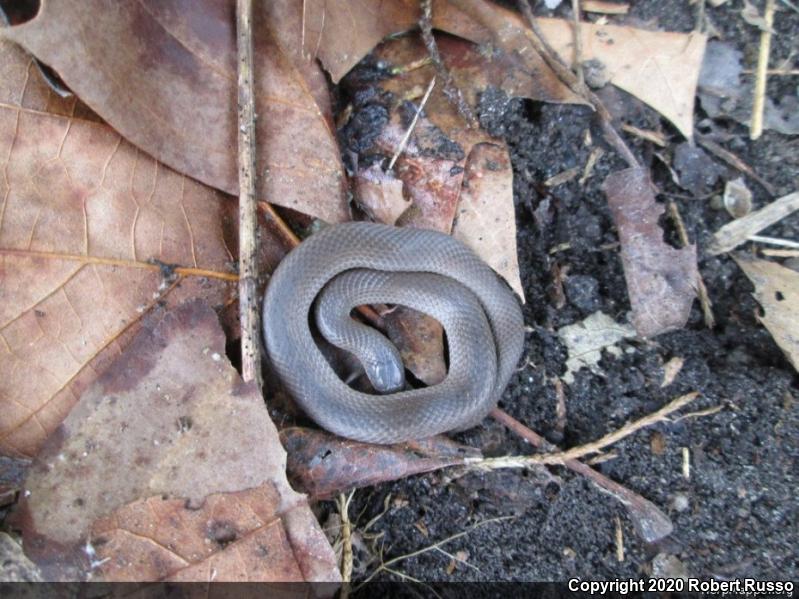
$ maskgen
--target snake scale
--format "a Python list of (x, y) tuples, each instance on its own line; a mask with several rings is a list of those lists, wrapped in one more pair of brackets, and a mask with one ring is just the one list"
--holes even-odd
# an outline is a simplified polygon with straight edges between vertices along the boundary
[[(524, 331), (520, 305), (508, 287), (472, 250), (450, 236), (434, 231), (361, 222), (331, 225), (308, 238), (285, 257), (272, 276), (262, 304), (265, 346), (275, 373), (305, 412), (320, 426), (343, 437), (374, 443), (395, 443), (474, 426), (496, 405), (516, 366), (523, 349)], [(404, 387), (404, 371), (395, 348), (377, 331), (349, 317), (352, 307), (376, 303), (400, 304), (426, 313), (440, 321), (446, 331), (449, 362), (447, 377), (437, 385), (413, 389)], [(317, 345), (308, 320), (315, 314), (318, 331), (332, 343), (357, 355), (376, 389), (391, 393), (371, 394), (356, 391), (339, 378)]]

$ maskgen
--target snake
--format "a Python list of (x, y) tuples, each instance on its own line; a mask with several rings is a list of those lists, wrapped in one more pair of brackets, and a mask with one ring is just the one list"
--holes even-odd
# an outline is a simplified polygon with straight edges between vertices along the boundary
[[(432, 230), (393, 226), (364, 221), (327, 225), (288, 252), (273, 273), (263, 298), (262, 323), (266, 353), (274, 373), (305, 413), (321, 427), (342, 437), (368, 443), (389, 444), (414, 440), (477, 425), (495, 407), (514, 372), (524, 347), (524, 324), (520, 304), (507, 284), (471, 248), (449, 235)], [(398, 349), (379, 331), (351, 316), (354, 307), (372, 304), (402, 305), (427, 314), (439, 321), (445, 330), (448, 355), (447, 375), (437, 384), (413, 388), (406, 379)], [(352, 387), (339, 376), (320, 347), (319, 337), (358, 358), (375, 392), (366, 392)]]

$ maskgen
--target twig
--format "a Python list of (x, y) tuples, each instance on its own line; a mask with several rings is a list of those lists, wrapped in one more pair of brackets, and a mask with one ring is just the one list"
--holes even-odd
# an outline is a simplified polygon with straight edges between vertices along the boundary
[[(621, 428), (593, 442), (564, 451), (552, 453), (523, 456), (503, 456), (495, 458), (464, 458), (465, 465), (482, 470), (490, 470), (504, 468), (523, 468), (540, 464), (553, 465), (565, 465), (566, 461), (578, 459), (590, 454), (599, 452), (604, 448), (619, 441), (641, 429), (663, 420), (670, 414), (678, 410), (699, 396), (699, 392), (692, 392), (676, 398), (658, 410), (636, 421), (629, 423)], [(496, 418), (493, 410), (491, 415)]]
[(776, 249), (769, 249), (765, 248), (760, 251), (764, 256), (780, 257), (784, 258), (799, 257), (799, 250), (794, 250), (788, 249), (784, 250)]
[[(668, 517), (656, 506), (646, 499), (620, 484), (608, 478), (581, 461), (572, 459), (564, 461), (563, 465), (572, 470), (588, 478), (601, 490), (610, 494), (625, 506), (640, 536), (647, 542), (651, 543), (663, 538), (672, 532), (673, 526)], [(494, 408), (489, 415), (493, 418), (530, 443), (535, 447), (548, 451), (557, 451), (557, 447), (552, 444), (532, 430), (499, 408)]]
[(766, 0), (764, 19), (765, 27), (761, 34), (754, 90), (754, 96), (750, 132), (750, 139), (755, 140), (761, 136), (763, 129), (763, 124), (768, 66), (775, 7), (775, 0)]
[[(351, 538), (352, 527), (348, 512), (350, 503), (355, 491), (352, 491), (349, 495), (339, 494), (337, 504), (341, 520), (341, 531), (342, 553), (341, 573), (343, 582), (349, 583), (351, 580), (353, 565), (352, 536)], [(349, 593), (349, 588), (346, 584), (342, 591), (341, 599), (346, 599)]]
[(422, 40), (435, 67), (438, 76), (443, 82), (443, 92), (445, 96), (471, 128), (478, 128), (478, 122), (471, 108), (465, 100), (460, 90), (443, 62), (432, 32), (432, 0), (421, 0), (422, 13), (419, 22)]
[(713, 141), (705, 137), (697, 135), (696, 138), (697, 142), (717, 157), (754, 180), (762, 186), (769, 194), (773, 195), (777, 194), (775, 188), (767, 181), (761, 177), (750, 167), (734, 154)]
[[(715, 325), (715, 319), (712, 310), (712, 304), (709, 297), (705, 283), (700, 273), (697, 270), (697, 282), (696, 280), (697, 293), (703, 314), (704, 321), (707, 328), (712, 329)], [(675, 202), (669, 200), (668, 207), (669, 214), (674, 222), (679, 237), (683, 247), (687, 247), (690, 243), (683, 220)]]
[(577, 75), (577, 79), (579, 87), (584, 87), (585, 83), (584, 74), (582, 66), (582, 39), (580, 23), (581, 14), (580, 5), (580, 0), (572, 0), (573, 24), (573, 34), (575, 53), (573, 68)]
[(713, 239), (707, 250), (712, 255), (720, 254), (731, 250), (748, 240), (762, 230), (784, 218), (799, 209), (799, 192), (793, 192), (774, 201), (762, 208), (723, 226), (714, 234)]
[(673, 419), (672, 422), (678, 422), (687, 419), (707, 416), (715, 414), (721, 411), (725, 407), (720, 404), (712, 407), (685, 414)]
[(290, 249), (300, 244), (301, 240), (280, 216), (270, 204), (264, 201), (258, 201), (258, 208), (272, 224), (280, 235), (284, 244)]
[(567, 413), (565, 393), (562, 381), (559, 377), (555, 377), (553, 382), (556, 398), (556, 405), (555, 409), (556, 417), (555, 430), (562, 436), (565, 430), (566, 425)]
[(409, 126), (399, 144), (387, 167), (386, 171), (391, 171), (397, 159), (401, 155), (405, 148), (424, 108), (435, 85), (436, 77), (433, 77), (430, 82)]
[(779, 238), (756, 235), (750, 235), (748, 238), (750, 241), (773, 245), (794, 249), (799, 249), (799, 242)]
[(619, 516), (615, 516), (615, 534), (616, 556), (618, 562), (620, 563), (624, 562), (625, 558), (625, 552), (623, 534), (623, 530), (621, 520)]
[(259, 388), (263, 385), (261, 370), (260, 333), (257, 293), (257, 226), (255, 188), (255, 116), (253, 86), (252, 4), (250, 0), (237, 0), (238, 101), (238, 149), (239, 183), (239, 314), (241, 334), (242, 379), (247, 382), (254, 381)]

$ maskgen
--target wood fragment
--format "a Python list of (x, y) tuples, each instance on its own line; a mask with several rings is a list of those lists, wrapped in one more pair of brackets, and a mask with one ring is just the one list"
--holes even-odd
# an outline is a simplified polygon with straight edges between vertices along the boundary
[(799, 209), (799, 192), (793, 192), (774, 201), (764, 207), (741, 218), (733, 221), (722, 227), (714, 234), (713, 239), (708, 248), (708, 252), (712, 255), (716, 255), (730, 251), (748, 240), (762, 230), (786, 217)]
[(604, 150), (600, 147), (596, 147), (591, 152), (584, 168), (583, 173), (578, 182), (580, 186), (583, 186), (590, 177), (593, 170), (597, 162), (604, 154)]
[(556, 419), (555, 430), (562, 436), (565, 430), (567, 417), (565, 392), (562, 380), (556, 376), (553, 380), (556, 398), (556, 409), (555, 407)]
[(762, 254), (766, 256), (785, 258), (799, 257), (799, 250), (783, 249), (767, 249), (765, 248), (761, 250)]
[(625, 553), (622, 524), (619, 516), (615, 516), (615, 535), (616, 557), (617, 561), (620, 563), (624, 562), (625, 558)]
[(765, 28), (761, 33), (754, 89), (754, 96), (750, 132), (750, 139), (756, 140), (762, 135), (763, 127), (768, 65), (775, 8), (775, 0), (766, 0), (764, 15)]
[(587, 12), (609, 15), (624, 15), (628, 14), (630, 6), (628, 3), (611, 2), (604, 0), (582, 0), (582, 9)]
[[(712, 310), (712, 306), (707, 289), (701, 274), (697, 268), (697, 294), (703, 314), (704, 322), (707, 328), (712, 329), (715, 325), (715, 319)], [(687, 247), (690, 243), (683, 220), (675, 202), (669, 200), (668, 205), (669, 214), (674, 222), (681, 242), (684, 247)]]
[(620, 126), (622, 130), (643, 139), (651, 142), (661, 147), (665, 147), (667, 143), (666, 137), (663, 133), (656, 131), (641, 129), (625, 123)]
[[(339, 511), (341, 522), (341, 540), (342, 544), (341, 569), (342, 582), (347, 583), (351, 581), (353, 565), (352, 534), (352, 525), (348, 513), (350, 502), (354, 494), (353, 490), (349, 495), (339, 494), (336, 504)], [(341, 598), (344, 599), (349, 595), (349, 589), (347, 584), (342, 590)]]
[(683, 476), (686, 480), (690, 480), (691, 467), (690, 462), (690, 451), (688, 447), (681, 447), (682, 459), (682, 472)]
[(556, 187), (565, 183), (575, 178), (580, 172), (580, 167), (573, 167), (557, 174), (544, 181), (544, 186), (549, 187)]
[(238, 106), (239, 227), (239, 317), (241, 332), (242, 377), (245, 382), (254, 381), (260, 389), (263, 383), (261, 370), (260, 323), (257, 293), (258, 268), (257, 261), (257, 221), (255, 191), (255, 116), (254, 99), (252, 21), (252, 0), (237, 0)]

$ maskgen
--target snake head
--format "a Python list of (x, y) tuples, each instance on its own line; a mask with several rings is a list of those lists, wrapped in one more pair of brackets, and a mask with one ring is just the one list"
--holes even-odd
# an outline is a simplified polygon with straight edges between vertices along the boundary
[(404, 387), (405, 381), (405, 377), (404, 368), (401, 362), (396, 360), (393, 356), (387, 356), (385, 359), (373, 361), (364, 365), (366, 373), (373, 387), (380, 393), (390, 393), (398, 391)]

